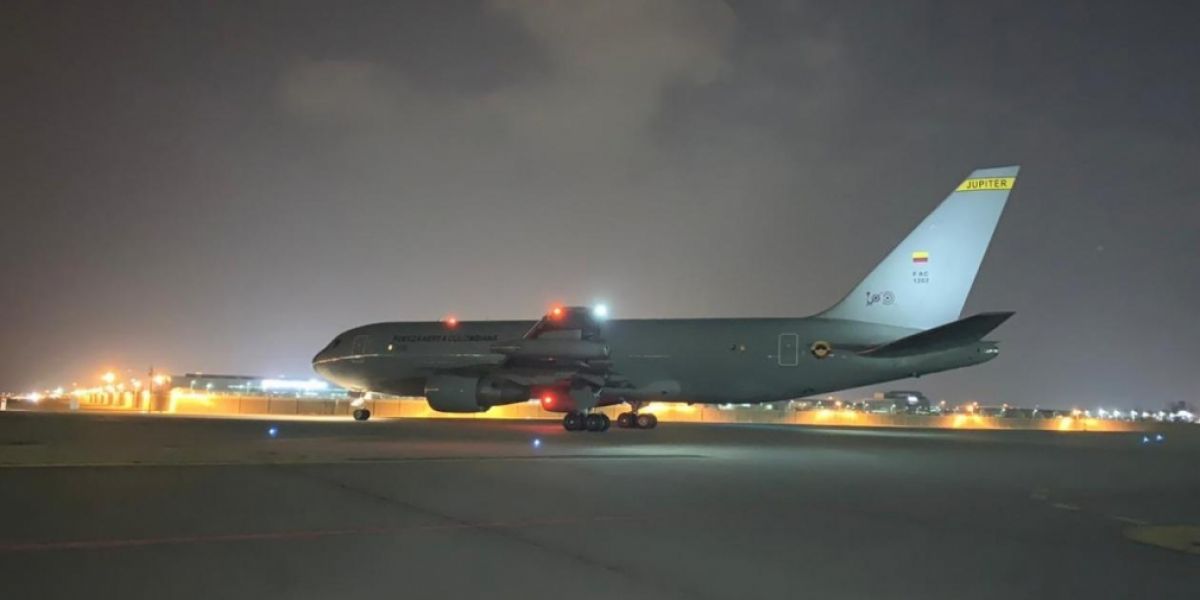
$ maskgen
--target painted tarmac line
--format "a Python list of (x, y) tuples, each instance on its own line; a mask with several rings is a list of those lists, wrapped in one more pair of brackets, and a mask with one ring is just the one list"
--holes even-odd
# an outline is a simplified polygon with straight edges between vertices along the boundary
[(1128, 527), (1124, 528), (1122, 532), (1125, 538), (1132, 541), (1181, 553), (1200, 556), (1200, 525), (1161, 525), (1157, 526), (1148, 525)]
[(1140, 519), (1117, 515), (1109, 515), (1109, 518), (1119, 521), (1131, 524), (1140, 526), (1144, 526), (1149, 525), (1149, 522), (1144, 520)]
[(577, 454), (571, 455), (513, 456), (441, 456), (392, 458), (360, 457), (347, 457), (342, 459), (255, 461), (179, 461), (175, 462), (157, 461), (136, 461), (60, 463), (0, 463), (0, 469), (61, 469), (84, 468), (191, 467), (220, 467), (235, 466), (248, 467), (327, 466), (404, 464), (434, 462), (507, 462), (569, 460), (602, 460), (705, 459), (709, 456), (694, 454), (662, 454), (614, 455)]
[(591, 524), (645, 520), (639, 517), (611, 515), (581, 518), (576, 517), (471, 523), (467, 522), (396, 527), (380, 527), (247, 533), (115, 539), (73, 540), (42, 542), (20, 542), (0, 543), (0, 553), (42, 552), (46, 551), (114, 549), (153, 546), (233, 542), (306, 540), (341, 536), (402, 534), (463, 530), (516, 529), (538, 527), (575, 526)]

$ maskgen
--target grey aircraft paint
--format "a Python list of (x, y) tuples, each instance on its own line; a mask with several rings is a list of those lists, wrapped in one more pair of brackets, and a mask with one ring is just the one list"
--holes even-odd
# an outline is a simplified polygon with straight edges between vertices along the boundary
[(482, 411), (494, 405), (525, 401), (551, 390), (563, 401), (550, 409), (576, 413), (601, 405), (630, 402), (635, 408), (647, 401), (714, 403), (753, 403), (778, 401), (985, 363), (998, 355), (996, 343), (981, 339), (1012, 313), (986, 313), (957, 321), (1017, 175), (1018, 166), (975, 170), (841, 302), (821, 314), (803, 318), (681, 319), (587, 319), (580, 308), (567, 317), (550, 313), (540, 321), (431, 322), (383, 323), (362, 326), (342, 333), (313, 359), (314, 370), (330, 380), (354, 390), (427, 397), (434, 409), (458, 412)]

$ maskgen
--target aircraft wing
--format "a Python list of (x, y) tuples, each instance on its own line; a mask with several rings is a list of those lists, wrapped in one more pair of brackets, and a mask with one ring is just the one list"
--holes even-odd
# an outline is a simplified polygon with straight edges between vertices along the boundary
[(586, 386), (593, 389), (628, 386), (627, 380), (612, 370), (608, 346), (603, 338), (601, 322), (590, 309), (583, 307), (556, 307), (550, 311), (519, 339), (500, 341), (491, 347), (492, 352), (504, 357), (503, 361), (489, 370), (490, 375), (524, 386), (538, 386), (557, 385), (567, 387)]
[(680, 384), (673, 380), (658, 380), (637, 386), (626, 376), (613, 370), (609, 348), (603, 334), (603, 319), (597, 317), (591, 308), (580, 307), (559, 307), (551, 310), (520, 338), (498, 341), (489, 348), (493, 359), (484, 364), (478, 364), (442, 371), (463, 376), (482, 377), (517, 385), (539, 394), (553, 392), (541, 397), (545, 407), (547, 397), (554, 398), (555, 409), (570, 407), (575, 410), (615, 404), (631, 400), (660, 398), (679, 394)]

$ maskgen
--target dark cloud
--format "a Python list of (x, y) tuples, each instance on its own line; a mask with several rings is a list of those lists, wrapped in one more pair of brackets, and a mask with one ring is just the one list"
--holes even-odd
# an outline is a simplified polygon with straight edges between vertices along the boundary
[(1191, 6), (1084, 2), (731, 3), (673, 2), (542, 3), (498, 0), (494, 2), (383, 3), (247, 2), (215, 4), (9, 2), (0, 7), (6, 85), (0, 89), (3, 199), (0, 389), (54, 384), (110, 366), (305, 374), (309, 356), (335, 332), (364, 321), (436, 318), (450, 311), (472, 318), (534, 317), (550, 300), (581, 302), (605, 296), (622, 316), (804, 315), (836, 301), (971, 168), (1019, 162), (1026, 166), (967, 310), (1014, 309), (1019, 315), (998, 332), (1006, 353), (986, 366), (929, 378), (918, 385), (952, 399), (1154, 406), (1196, 393), (1188, 342), (1200, 334), (1193, 307), (1200, 294), (1200, 209), (1190, 177), (1200, 158), (1200, 83), (1190, 67), (1200, 55)]

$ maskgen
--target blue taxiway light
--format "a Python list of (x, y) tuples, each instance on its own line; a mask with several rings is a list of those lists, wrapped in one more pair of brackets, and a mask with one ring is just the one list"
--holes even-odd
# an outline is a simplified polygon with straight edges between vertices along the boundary
[(267, 434), (271, 437), (273, 438), (277, 437), (278, 433), (278, 428), (274, 426), (272, 426), (267, 430)]
[(541, 442), (540, 438), (535, 438), (532, 442), (533, 447), (536, 448), (540, 448), (541, 444)]

